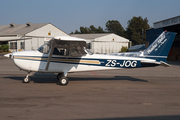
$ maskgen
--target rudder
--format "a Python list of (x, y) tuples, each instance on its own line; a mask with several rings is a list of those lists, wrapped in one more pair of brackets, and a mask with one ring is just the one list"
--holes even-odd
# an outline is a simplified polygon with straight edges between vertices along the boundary
[(157, 62), (164, 61), (162, 62), (166, 62), (167, 58), (168, 55), (171, 48), (173, 42), (176, 35), (176, 33), (172, 32), (162, 32), (160, 36), (146, 49), (144, 51), (144, 56), (147, 58), (156, 59)]

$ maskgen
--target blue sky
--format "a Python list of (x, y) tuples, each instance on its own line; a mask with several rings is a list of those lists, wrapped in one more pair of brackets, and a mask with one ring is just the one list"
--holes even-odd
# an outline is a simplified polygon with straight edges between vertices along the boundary
[(28, 22), (37, 23), (51, 23), (61, 29), (67, 33), (74, 32), (76, 29), (79, 30), (80, 26), (87, 27), (94, 25), (95, 27), (102, 26), (105, 30), (105, 23), (109, 20), (118, 20), (125, 29), (126, 29), (128, 20), (132, 19), (133, 16), (140, 16), (143, 18), (147, 17), (150, 26), (153, 27), (153, 23), (162, 20), (180, 15), (180, 0), (0, 0), (0, 25), (10, 24), (11, 23), (20, 24), (24, 24)]

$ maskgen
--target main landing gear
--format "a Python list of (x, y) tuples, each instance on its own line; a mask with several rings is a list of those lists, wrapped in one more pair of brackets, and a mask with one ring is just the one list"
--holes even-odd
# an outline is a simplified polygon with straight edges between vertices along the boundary
[(68, 75), (63, 73), (58, 73), (57, 77), (58, 81), (58, 84), (65, 86), (69, 83), (69, 81), (67, 77), (64, 76)]

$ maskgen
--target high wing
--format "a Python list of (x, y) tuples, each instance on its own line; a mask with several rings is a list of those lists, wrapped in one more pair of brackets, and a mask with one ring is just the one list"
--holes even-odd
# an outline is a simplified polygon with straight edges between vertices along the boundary
[[(68, 57), (68, 55), (71, 56), (82, 56), (87, 54), (84, 50), (84, 49), (86, 46), (86, 40), (84, 39), (74, 37), (66, 36), (58, 36), (53, 38), (47, 43), (50, 45), (50, 49), (48, 58), (47, 63), (45, 70), (48, 70), (49, 66), (52, 56), (53, 53), (58, 55), (62, 54), (66, 54)], [(80, 54), (75, 54), (78, 53)]]

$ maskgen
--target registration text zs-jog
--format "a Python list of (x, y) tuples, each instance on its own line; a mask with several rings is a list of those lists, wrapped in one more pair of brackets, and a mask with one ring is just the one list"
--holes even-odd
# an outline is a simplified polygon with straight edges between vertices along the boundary
[(106, 62), (105, 66), (109, 67), (107, 66), (111, 67), (109, 66), (114, 67), (116, 66), (117, 67), (116, 65), (119, 65), (121, 67), (136, 67), (137, 65), (137, 61), (136, 60), (130, 61), (132, 60), (125, 60), (121, 63), (120, 63), (115, 60), (107, 60), (107, 64)]

